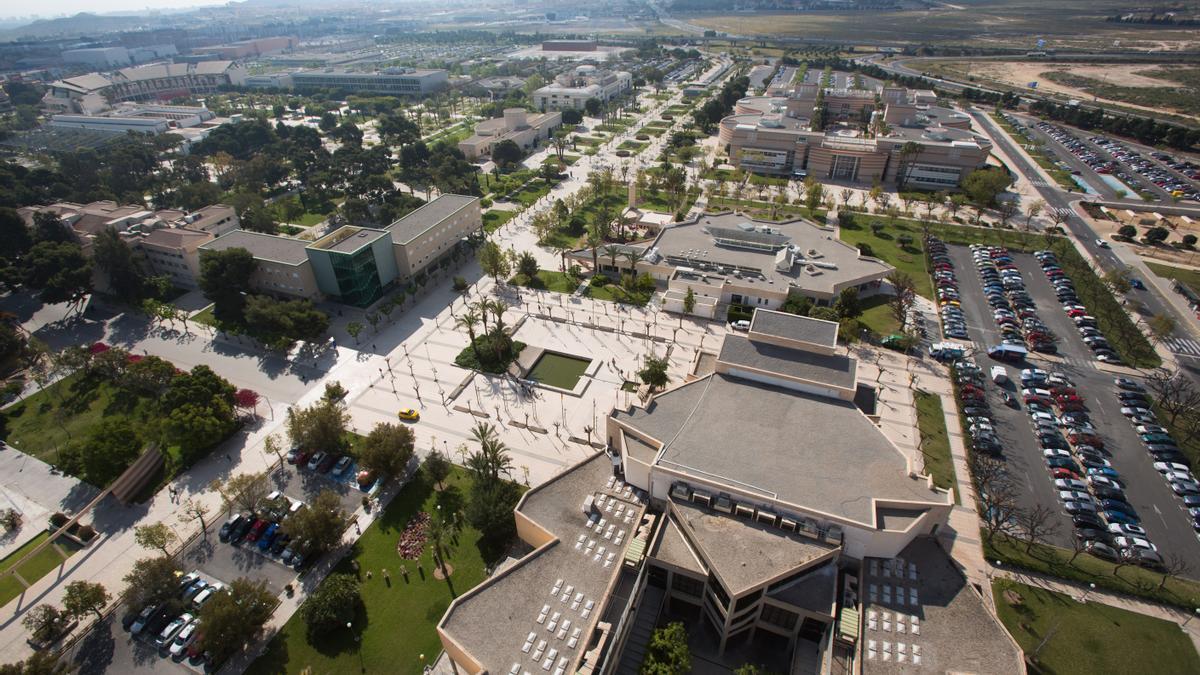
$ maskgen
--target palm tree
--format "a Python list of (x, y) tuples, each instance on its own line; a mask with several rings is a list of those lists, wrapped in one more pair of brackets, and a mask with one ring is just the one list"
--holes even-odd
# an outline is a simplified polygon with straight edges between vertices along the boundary
[(471, 431), (471, 436), (482, 445), (498, 440), (497, 433), (494, 426), (489, 423), (477, 422)]
[(587, 233), (585, 244), (591, 251), (593, 261), (592, 274), (598, 273), (598, 247), (602, 242), (594, 227), (589, 227)]
[(469, 309), (457, 318), (455, 326), (467, 330), (475, 356), (477, 361), (481, 361), (476, 340), (475, 326), (479, 324), (480, 320), (479, 316), (473, 309)]
[(610, 265), (616, 270), (616, 257), (621, 254), (622, 247), (614, 244), (611, 244), (604, 247), (604, 252), (610, 256)]
[(495, 322), (495, 332), (501, 333), (505, 325), (503, 319), (503, 314), (510, 307), (502, 300), (496, 299), (485, 301), (487, 306), (493, 314)]
[(629, 262), (631, 274), (636, 275), (636, 264), (645, 258), (646, 254), (643, 250), (629, 248), (622, 254)]
[(426, 535), (431, 542), (436, 560), (444, 579), (448, 580), (449, 574), (445, 564), (446, 555), (453, 549), (453, 541), (457, 535), (457, 530), (453, 523), (445, 518), (442, 514), (438, 513), (429, 522), (426, 528)]
[(490, 307), (486, 299), (482, 299), (468, 306), (469, 308), (476, 313), (482, 323), (485, 335), (490, 334), (488, 318), (488, 314)]
[(917, 159), (921, 154), (923, 150), (923, 146), (919, 143), (913, 141), (909, 141), (900, 146), (899, 153), (899, 157), (903, 171), (899, 181), (899, 189), (904, 189)]

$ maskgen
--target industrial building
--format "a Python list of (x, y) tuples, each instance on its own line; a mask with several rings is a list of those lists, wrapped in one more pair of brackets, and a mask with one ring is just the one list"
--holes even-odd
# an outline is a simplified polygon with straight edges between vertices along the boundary
[(43, 101), (46, 106), (66, 112), (93, 114), (108, 109), (114, 102), (138, 102), (167, 101), (175, 98), (216, 93), (222, 87), (242, 84), (245, 77), (244, 68), (231, 61), (205, 61), (197, 63), (152, 64), (121, 69), (107, 74), (95, 73), (59, 80), (51, 83)]

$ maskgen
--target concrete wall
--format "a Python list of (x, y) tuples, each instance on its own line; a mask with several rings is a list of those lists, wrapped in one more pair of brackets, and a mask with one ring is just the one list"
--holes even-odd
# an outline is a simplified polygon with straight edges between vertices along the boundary
[(250, 281), (256, 291), (269, 294), (311, 299), (315, 300), (321, 298), (321, 293), (309, 261), (294, 265), (270, 260), (258, 259), (258, 266)]
[(423, 233), (407, 244), (395, 244), (393, 248), (397, 276), (406, 279), (416, 275), (425, 269), (428, 265), (453, 247), (464, 237), (482, 227), (482, 216), (477, 198), (470, 204), (450, 216), (434, 227)]

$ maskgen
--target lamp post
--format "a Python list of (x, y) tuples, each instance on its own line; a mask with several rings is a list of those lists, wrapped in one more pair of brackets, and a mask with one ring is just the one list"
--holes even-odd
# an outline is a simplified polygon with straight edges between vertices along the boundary
[(1086, 603), (1088, 596), (1094, 591), (1096, 587), (1095, 583), (1089, 583), (1088, 585), (1089, 587), (1087, 591), (1086, 590), (1080, 600), (1080, 604)]
[(1190, 622), (1195, 616), (1200, 615), (1200, 608), (1196, 608), (1192, 614), (1188, 616), (1187, 620), (1181, 625), (1181, 629), (1185, 629)]

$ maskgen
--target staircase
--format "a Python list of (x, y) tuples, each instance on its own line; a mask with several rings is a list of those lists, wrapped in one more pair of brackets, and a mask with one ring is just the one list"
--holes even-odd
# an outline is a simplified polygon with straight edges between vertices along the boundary
[(616, 670), (616, 675), (638, 675), (649, 641), (657, 623), (665, 595), (665, 590), (647, 584), (637, 615), (626, 640), (621, 658)]

